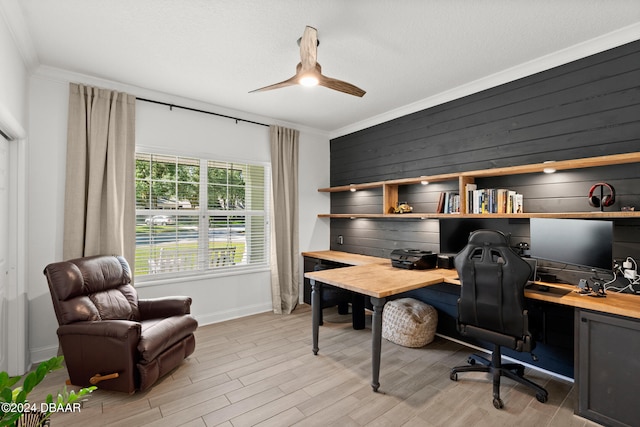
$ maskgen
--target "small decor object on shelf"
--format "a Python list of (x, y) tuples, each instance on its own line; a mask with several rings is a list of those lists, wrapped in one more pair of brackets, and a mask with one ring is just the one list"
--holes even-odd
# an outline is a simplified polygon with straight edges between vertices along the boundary
[(412, 207), (406, 202), (399, 202), (397, 207), (394, 209), (393, 213), (400, 214), (405, 213), (409, 213), (413, 211), (413, 207)]

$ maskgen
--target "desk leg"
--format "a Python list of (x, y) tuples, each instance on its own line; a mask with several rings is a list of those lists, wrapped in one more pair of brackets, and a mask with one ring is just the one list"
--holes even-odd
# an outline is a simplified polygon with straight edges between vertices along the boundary
[(311, 298), (312, 308), (312, 336), (313, 354), (316, 356), (319, 350), (318, 343), (319, 330), (320, 316), (322, 308), (320, 299), (321, 293), (321, 283), (311, 279), (310, 281), (312, 288)]
[(352, 294), (352, 326), (354, 330), (361, 330), (365, 329), (365, 295), (354, 292)]
[(374, 392), (377, 392), (380, 385), (379, 379), (381, 352), (382, 328), (382, 313), (385, 302), (385, 298), (379, 298), (371, 297), (371, 301), (373, 306), (372, 329), (372, 387)]

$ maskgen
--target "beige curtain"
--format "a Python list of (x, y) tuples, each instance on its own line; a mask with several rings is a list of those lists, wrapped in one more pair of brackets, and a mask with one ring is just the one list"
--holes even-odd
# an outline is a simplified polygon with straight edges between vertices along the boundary
[(299, 298), (299, 261), (298, 200), (298, 159), (299, 131), (276, 126), (270, 126), (270, 134), (272, 177), (271, 241), (271, 276), (272, 298), (274, 313), (279, 313), (289, 314), (297, 305)]
[(70, 83), (66, 168), (63, 258), (68, 259), (100, 254), (122, 254), (134, 267), (135, 241), (135, 97), (124, 93), (81, 85)]

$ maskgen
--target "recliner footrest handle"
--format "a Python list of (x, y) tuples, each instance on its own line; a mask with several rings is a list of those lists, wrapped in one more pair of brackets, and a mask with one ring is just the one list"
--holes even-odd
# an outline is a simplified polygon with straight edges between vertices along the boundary
[(91, 377), (89, 381), (92, 385), (95, 385), (102, 381), (107, 380), (114, 379), (119, 377), (119, 373), (115, 372), (117, 373), (113, 373), (105, 375), (97, 374)]

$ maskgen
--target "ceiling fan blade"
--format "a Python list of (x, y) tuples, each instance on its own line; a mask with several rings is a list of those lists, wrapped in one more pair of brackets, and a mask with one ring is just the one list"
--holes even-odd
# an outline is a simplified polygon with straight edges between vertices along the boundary
[(319, 85), (331, 89), (355, 96), (362, 97), (366, 92), (356, 86), (346, 82), (332, 78), (321, 75), (319, 79)]
[(300, 40), (300, 53), (302, 66), (301, 71), (306, 71), (314, 68), (317, 60), (317, 47), (318, 43), (317, 38), (317, 30), (307, 25)]
[(281, 82), (253, 90), (248, 93), (251, 93), (265, 91), (281, 88), (289, 86), (296, 85), (297, 83), (297, 76), (293, 76), (293, 77)]

